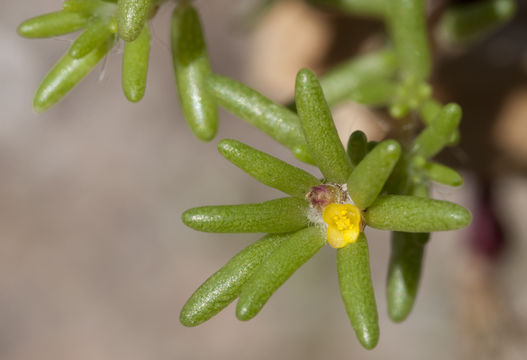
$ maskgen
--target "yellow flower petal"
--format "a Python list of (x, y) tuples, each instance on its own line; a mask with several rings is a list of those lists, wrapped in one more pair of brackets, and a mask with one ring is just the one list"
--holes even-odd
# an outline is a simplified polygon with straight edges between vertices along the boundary
[(334, 227), (328, 227), (327, 234), (327, 239), (329, 244), (334, 248), (340, 248), (346, 246), (346, 241), (341, 231), (340, 231)]
[(323, 220), (327, 223), (328, 227), (327, 232), (327, 240), (330, 245), (335, 248), (342, 248), (348, 244), (356, 241), (362, 229), (362, 218), (360, 210), (355, 206), (351, 204), (343, 204), (331, 203), (324, 208), (322, 215)]

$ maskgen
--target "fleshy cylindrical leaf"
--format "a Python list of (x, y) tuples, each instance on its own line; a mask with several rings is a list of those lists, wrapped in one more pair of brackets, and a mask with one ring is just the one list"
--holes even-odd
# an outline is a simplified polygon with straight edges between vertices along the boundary
[(142, 32), (137, 39), (131, 42), (126, 42), (124, 49), (122, 67), (122, 85), (123, 91), (127, 99), (132, 102), (137, 102), (141, 100), (145, 93), (148, 69), (150, 50), (150, 42), (151, 40), (148, 22), (143, 28)]
[(372, 106), (383, 106), (391, 102), (394, 97), (396, 93), (396, 86), (392, 80), (379, 79), (369, 82), (363, 84), (355, 89), (351, 95), (351, 100), (361, 104)]
[(332, 107), (349, 98), (355, 90), (363, 84), (392, 77), (397, 72), (397, 64), (394, 52), (390, 50), (382, 50), (380, 51), (354, 58), (336, 67), (332, 70), (320, 77), (320, 84), (323, 90), (327, 103)]
[(114, 44), (114, 37), (112, 34), (108, 39), (86, 56), (80, 59), (74, 59), (68, 53), (64, 55), (50, 71), (43, 80), (38, 88), (34, 97), (33, 105), (35, 112), (41, 112), (46, 110), (54, 105), (59, 101), (77, 84), (83, 79), (112, 48)]
[(274, 188), (294, 197), (305, 199), (306, 195), (312, 187), (320, 184), (320, 180), (301, 169), (291, 165), (263, 152), (257, 150), (236, 140), (227, 139), (219, 142), (218, 147), (219, 151), (224, 157), (256, 179), (266, 185)]
[(389, 27), (391, 32), (399, 65), (406, 76), (410, 76), (422, 80), (427, 78), (430, 72), (431, 66), (427, 35), (425, 4), (425, 0), (391, 0), (387, 2), (388, 11), (387, 14)]
[[(423, 122), (427, 125), (431, 124), (441, 112), (442, 108), (441, 104), (435, 100), (429, 99), (422, 104), (419, 110)], [(459, 142), (460, 136), (459, 129), (455, 129), (451, 135), (446, 145), (449, 146), (455, 146)]]
[(483, 36), (489, 32), (507, 23), (515, 13), (516, 9), (516, 0), (485, 0), (476, 2), (462, 3), (458, 5), (451, 6), (444, 14), (439, 24), (440, 33), (445, 40), (456, 44), (460, 44), (475, 40)]
[(230, 233), (256, 232), (273, 233), (288, 232), (298, 230), (306, 226), (308, 222), (306, 216), (308, 205), (307, 201), (294, 198), (282, 198), (256, 204), (230, 205), (218, 206), (206, 206), (189, 209), (183, 213), (182, 218), (183, 222), (188, 226), (196, 230), (207, 232)]
[(205, 79), (211, 72), (207, 51), (199, 17), (195, 8), (187, 0), (179, 3), (173, 13), (171, 23), (171, 43), (173, 62), (179, 97), (183, 113), (187, 122), (194, 133), (200, 140), (209, 141), (216, 135), (218, 120), (218, 116), (215, 101), (205, 89)]
[(118, 8), (117, 15), (118, 31), (119, 37), (126, 41), (133, 41), (139, 36), (152, 10), (152, 0), (118, 0)]
[(343, 184), (348, 178), (352, 169), (352, 165), (340, 140), (332, 118), (330, 110), (327, 104), (321, 87), (315, 75), (309, 69), (303, 69), (299, 71), (296, 79), (295, 94), (295, 102), (307, 143), (314, 161), (324, 176), (329, 181)]
[(429, 238), (429, 233), (420, 233), (392, 232), (391, 249), (391, 253), (387, 281), (387, 301), (388, 313), (391, 319), (396, 322), (400, 322), (407, 318), (413, 307), (417, 294), (421, 272), (422, 263), (424, 252), (424, 247)]
[(352, 326), (360, 343), (367, 349), (371, 349), (375, 347), (379, 338), (379, 330), (377, 309), (371, 277), (368, 246), (366, 236), (361, 232), (357, 241), (349, 244), (345, 247), (337, 250), (337, 268), (341, 295), (349, 318)]
[(430, 123), (418, 136), (415, 140), (411, 151), (415, 155), (423, 156), (425, 159), (433, 156), (443, 149), (446, 144), (448, 144), (452, 137), (452, 134), (456, 131), (461, 119), (462, 111), (458, 104), (451, 103), (444, 106), (441, 111), (437, 116), (435, 120)]
[(460, 139), (460, 134), (459, 129), (456, 129), (451, 135), (447, 143), (447, 146), (455, 146), (459, 143)]
[(380, 143), (364, 157), (364, 159), (356, 166), (348, 180), (348, 191), (354, 203), (361, 209), (365, 209), (373, 203), (381, 191), (384, 185), (400, 157), (401, 151), (400, 145), (394, 140), (387, 140)]
[(428, 232), (454, 230), (462, 228), (470, 224), (472, 217), (469, 211), (461, 206), (451, 202), (413, 196), (390, 195), (380, 197), (372, 204), (364, 214), (364, 219), (366, 224), (374, 228), (386, 230), (410, 232)]
[(112, 34), (108, 21), (104, 20), (98, 20), (91, 23), (88, 27), (72, 44), (69, 50), (70, 56), (76, 59), (82, 58), (92, 51), (102, 43)]
[(248, 320), (254, 317), (261, 309), (276, 290), (302, 265), (315, 255), (326, 242), (323, 232), (318, 227), (309, 227), (297, 232), (288, 239), (264, 261), (242, 288), (237, 305), (236, 312), (238, 319), (243, 320)]
[(64, 10), (72, 12), (82, 12), (94, 15), (108, 18), (114, 15), (117, 10), (116, 1), (94, 0), (65, 0), (62, 6)]
[(180, 322), (186, 326), (196, 326), (208, 320), (227, 306), (238, 297), (242, 287), (265, 258), (266, 258), (282, 244), (292, 234), (273, 234), (264, 237), (241, 251), (219, 270), (207, 279), (194, 293), (186, 302), (180, 314)]
[(348, 140), (347, 149), (348, 156), (351, 161), (353, 166), (356, 166), (364, 157), (367, 153), (367, 139), (365, 134), (359, 130), (355, 130), (350, 136)]
[(206, 81), (206, 85), (209, 92), (215, 99), (218, 104), (234, 114), (262, 131), (277, 141), (291, 150), (298, 159), (305, 162), (313, 163), (303, 134), (298, 116), (291, 110), (272, 101), (258, 92), (235, 80), (215, 74), (211, 74)]
[(427, 198), (429, 197), (429, 182), (424, 179), (421, 180), (423, 181), (411, 183), (408, 194), (410, 195)]
[(41, 38), (58, 36), (77, 31), (87, 26), (90, 21), (90, 16), (87, 14), (65, 11), (59, 11), (34, 17), (23, 22), (18, 28), (18, 34), (27, 38)]
[(436, 163), (429, 162), (424, 167), (424, 171), (426, 175), (430, 180), (443, 184), (451, 186), (459, 186), (463, 184), (463, 179), (459, 173), (453, 169), (449, 167)]
[(427, 125), (431, 124), (439, 114), (441, 111), (442, 107), (440, 103), (434, 100), (430, 99), (429, 99), (422, 104), (419, 110), (420, 115), (424, 123)]
[[(420, 233), (392, 232), (391, 241), (391, 253), (387, 279), (387, 301), (388, 313), (391, 319), (396, 322), (401, 322), (408, 316), (412, 309), (416, 299), (420, 278), (425, 245), (430, 237), (430, 233)], [(429, 189), (427, 180), (422, 182), (413, 183), (408, 190), (409, 194), (421, 197), (428, 198)]]

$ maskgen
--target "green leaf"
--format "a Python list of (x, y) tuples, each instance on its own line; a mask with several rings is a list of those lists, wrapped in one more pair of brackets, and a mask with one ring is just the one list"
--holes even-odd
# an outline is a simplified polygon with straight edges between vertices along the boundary
[(312, 187), (320, 184), (320, 180), (310, 174), (299, 168), (295, 167), (272, 156), (257, 150), (236, 140), (227, 139), (219, 142), (218, 147), (219, 152), (228, 160), (240, 168), (259, 181), (266, 185), (282, 191), (287, 194), (301, 199), (305, 199), (306, 195)]
[(429, 182), (424, 179), (422, 179), (422, 181), (412, 183), (409, 187), (407, 195), (412, 195), (420, 197), (427, 198), (429, 197)]
[[(392, 232), (390, 264), (389, 266), (387, 280), (387, 299), (388, 313), (391, 319), (396, 322), (402, 321), (408, 316), (412, 309), (417, 294), (421, 272), (424, 248), (429, 238), (429, 233), (418, 233)], [(408, 194), (425, 198), (428, 198), (428, 181), (413, 183), (408, 187)]]
[(173, 12), (171, 23), (171, 43), (174, 71), (182, 110), (186, 120), (195, 135), (200, 139), (206, 141), (212, 140), (217, 132), (218, 116), (215, 101), (205, 89), (205, 78), (210, 74), (211, 70), (199, 17), (194, 7), (186, 1), (181, 1)]
[(459, 173), (453, 169), (449, 167), (436, 163), (431, 162), (424, 165), (424, 172), (429, 179), (436, 182), (447, 185), (452, 186), (459, 186), (463, 184), (463, 179)]
[(442, 109), (442, 107), (440, 103), (432, 99), (429, 99), (422, 104), (419, 110), (420, 115), (424, 123), (427, 125), (431, 124), (436, 118), (440, 113)]
[(459, 143), (460, 139), (460, 134), (459, 129), (455, 129), (449, 138), (449, 139), (446, 145), (449, 146), (455, 146)]
[(135, 41), (125, 43), (122, 66), (122, 85), (123, 91), (127, 99), (132, 102), (137, 102), (141, 100), (145, 93), (148, 69), (150, 50), (150, 41), (151, 41), (149, 25), (146, 23), (139, 37)]
[(64, 0), (63, 3), (63, 10), (67, 11), (78, 12), (92, 12), (99, 6), (103, 3), (103, 1), (95, 0)]
[(65, 0), (63, 3), (63, 9), (67, 11), (76, 12), (83, 12), (107, 17), (113, 15), (117, 9), (116, 5), (113, 4), (107, 1), (97, 0)]
[(439, 24), (440, 33), (445, 40), (455, 44), (463, 44), (477, 39), (507, 23), (514, 15), (516, 11), (516, 1), (512, 0), (486, 0), (452, 6), (447, 9)]
[(412, 110), (420, 109), (423, 105), (423, 103), (428, 101), (432, 93), (432, 88), (427, 82), (413, 74), (405, 74), (396, 87), (395, 92), (390, 105), (389, 110), (391, 116), (397, 119), (405, 117)]
[(375, 200), (381, 191), (384, 185), (398, 161), (401, 153), (401, 149), (398, 143), (394, 140), (387, 140), (380, 143), (371, 150), (357, 166), (353, 171), (347, 182), (348, 191), (353, 201), (360, 209), (364, 209), (370, 206)]
[(407, 318), (413, 307), (417, 294), (421, 272), (422, 263), (424, 251), (424, 247), (429, 238), (430, 233), (418, 233), (392, 232), (391, 247), (391, 254), (387, 279), (387, 301), (388, 313), (391, 319), (396, 322), (400, 322)]
[(407, 116), (411, 109), (410, 108), (408, 103), (404, 101), (397, 101), (392, 104), (389, 108), (389, 115), (396, 119), (402, 119), (402, 118)]
[(261, 309), (276, 290), (302, 265), (318, 252), (326, 242), (325, 236), (318, 227), (309, 227), (295, 233), (288, 239), (264, 261), (242, 288), (237, 305), (236, 312), (237, 318), (244, 321), (253, 318)]
[(420, 80), (426, 79), (429, 76), (431, 65), (427, 34), (425, 7), (425, 0), (391, 0), (387, 2), (388, 9), (387, 16), (387, 20), (391, 33), (394, 44), (398, 62), (405, 77), (410, 76)]
[(330, 110), (325, 100), (322, 89), (315, 75), (309, 69), (301, 69), (297, 75), (295, 91), (295, 97), (296, 107), (299, 115), (306, 140), (314, 161), (326, 179), (331, 182), (345, 183), (351, 172), (352, 166), (350, 161), (340, 140), (332, 118)]
[(444, 106), (441, 111), (437, 116), (418, 136), (415, 140), (411, 151), (414, 155), (418, 155), (427, 158), (434, 156), (440, 151), (451, 141), (453, 133), (456, 131), (461, 119), (462, 113), (461, 109), (458, 104), (451, 103)]
[(355, 130), (350, 136), (348, 140), (347, 149), (347, 154), (350, 159), (353, 166), (355, 166), (363, 159), (367, 152), (367, 139), (365, 134), (359, 130)]
[(292, 111), (287, 108), (276, 103), (249, 87), (232, 79), (215, 74), (211, 74), (206, 80), (206, 86), (209, 92), (214, 98), (218, 104), (234, 114), (262, 131), (281, 144), (290, 149), (299, 160), (309, 163), (313, 163), (303, 134), (298, 116)]
[(368, 246), (366, 236), (361, 232), (357, 241), (337, 250), (337, 268), (341, 295), (351, 324), (360, 343), (367, 349), (373, 349), (378, 342), (379, 336), (378, 314), (371, 277)]
[(117, 15), (118, 31), (119, 37), (126, 41), (134, 41), (140, 34), (153, 8), (152, 1), (150, 0), (118, 0), (118, 8)]
[(392, 80), (379, 79), (365, 83), (353, 91), (351, 95), (351, 100), (361, 104), (372, 106), (383, 106), (389, 103), (394, 97), (396, 93), (396, 86)]
[(58, 102), (94, 68), (97, 64), (112, 48), (114, 44), (114, 37), (112, 34), (108, 39), (86, 56), (80, 59), (74, 59), (68, 53), (64, 55), (50, 71), (43, 80), (38, 88), (34, 97), (33, 105), (35, 112), (41, 112), (47, 110)]
[(180, 314), (180, 322), (185, 326), (196, 326), (208, 320), (225, 308), (238, 297), (242, 287), (261, 263), (265, 259), (274, 251), (286, 240), (292, 235), (290, 234), (275, 234), (268, 235), (244, 249), (235, 256), (220, 269), (206, 280), (193, 294), (187, 301), (183, 307)]
[(20, 24), (17, 30), (19, 35), (28, 38), (41, 38), (58, 36), (77, 31), (87, 26), (90, 21), (90, 16), (86, 14), (64, 11), (59, 11), (31, 18)]
[[(429, 99), (423, 103), (419, 110), (421, 118), (422, 118), (424, 123), (427, 125), (431, 124), (439, 115), (441, 113), (442, 107), (440, 103), (432, 99)], [(445, 144), (448, 146), (454, 146), (458, 144), (460, 137), (459, 129), (455, 129), (450, 136), (448, 142)]]
[(356, 89), (366, 83), (372, 83), (379, 80), (387, 79), (395, 75), (397, 69), (397, 65), (394, 52), (390, 50), (382, 50), (353, 58), (345, 63), (339, 65), (327, 73), (320, 77), (320, 84), (323, 90), (327, 103), (332, 107), (349, 98)]
[(412, 196), (390, 195), (378, 198), (368, 209), (364, 214), (364, 219), (366, 224), (374, 228), (386, 230), (412, 232), (428, 232), (452, 230), (459, 229), (469, 225), (472, 219), (470, 212), (461, 206), (451, 202)]
[(306, 216), (308, 205), (307, 201), (294, 198), (281, 198), (261, 203), (253, 204), (214, 206), (206, 206), (189, 209), (183, 213), (182, 218), (183, 222), (188, 226), (198, 231), (226, 233), (263, 232), (275, 233), (295, 231), (307, 226), (308, 222)]
[(75, 59), (79, 59), (85, 56), (91, 52), (97, 47), (105, 41), (112, 33), (110, 29), (109, 22), (104, 20), (98, 20), (91, 23), (83, 33), (74, 41), (69, 50), (69, 55)]

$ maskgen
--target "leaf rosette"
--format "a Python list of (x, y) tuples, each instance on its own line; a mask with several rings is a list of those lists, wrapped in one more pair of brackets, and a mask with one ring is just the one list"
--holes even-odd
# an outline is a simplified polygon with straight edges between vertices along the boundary
[[(419, 233), (460, 229), (471, 222), (471, 213), (455, 203), (409, 195), (391, 195), (382, 190), (401, 156), (401, 147), (395, 140), (387, 140), (376, 144), (369, 152), (350, 139), (347, 153), (339, 139), (331, 114), (319, 82), (311, 71), (304, 69), (298, 73), (295, 92), (296, 107), (310, 156), (325, 178), (320, 179), (299, 168), (235, 140), (229, 139), (220, 141), (218, 148), (221, 155), (262, 183), (286, 193), (289, 197), (253, 204), (196, 207), (184, 212), (182, 218), (186, 225), (198, 231), (225, 233), (255, 232), (268, 234), (239, 253), (202, 285), (190, 298), (181, 310), (180, 321), (187, 326), (196, 326), (209, 319), (238, 298), (236, 316), (241, 320), (249, 320), (257, 314), (275, 291), (303, 264), (311, 258), (327, 243), (337, 249), (337, 267), (342, 298), (351, 323), (361, 344), (369, 350), (377, 345), (379, 334), (377, 308), (371, 279), (368, 246), (364, 229), (368, 227), (411, 233)], [(355, 134), (356, 138), (366, 146), (365, 140)]]

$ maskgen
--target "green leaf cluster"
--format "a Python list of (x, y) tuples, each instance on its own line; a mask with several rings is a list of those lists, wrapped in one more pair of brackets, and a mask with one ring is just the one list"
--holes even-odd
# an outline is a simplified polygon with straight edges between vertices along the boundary
[(29, 38), (42, 38), (53, 37), (84, 30), (76, 39), (65, 54), (48, 73), (42, 81), (34, 97), (33, 106), (35, 111), (42, 112), (52, 107), (76, 86), (107, 55), (121, 38), (125, 41), (122, 66), (122, 88), (127, 99), (132, 102), (136, 102), (142, 99), (145, 92), (149, 58), (151, 37), (147, 19), (152, 16), (160, 1), (146, 0), (64, 0), (62, 10), (38, 16), (24, 21), (18, 28), (18, 32), (21, 36)]
[[(310, 70), (302, 69), (297, 73), (294, 104), (285, 107), (240, 82), (213, 72), (208, 55), (203, 28), (198, 12), (190, 0), (179, 0), (172, 14), (170, 33), (174, 74), (183, 115), (195, 136), (204, 141), (212, 141), (218, 130), (218, 106), (223, 108), (257, 128), (290, 150), (298, 160), (316, 166), (323, 175), (320, 179), (301, 169), (234, 139), (223, 139), (217, 145), (222, 156), (260, 182), (284, 193), (286, 197), (260, 203), (196, 207), (183, 212), (182, 219), (187, 226), (200, 231), (223, 233), (267, 233), (262, 238), (244, 249), (213, 275), (191, 296), (181, 311), (180, 320), (185, 326), (196, 326), (208, 320), (237, 299), (236, 315), (241, 321), (255, 317), (276, 290), (302, 265), (315, 255), (330, 239), (330, 225), (323, 219), (324, 210), (328, 204), (354, 205), (360, 213), (358, 237), (336, 250), (338, 279), (345, 310), (360, 343), (367, 349), (375, 347), (379, 338), (378, 314), (370, 270), (368, 243), (363, 229), (369, 227), (391, 231), (391, 252), (387, 280), (387, 308), (390, 318), (397, 322), (404, 320), (412, 310), (417, 295), (425, 250), (431, 232), (461, 229), (471, 222), (471, 212), (456, 204), (430, 198), (429, 191), (432, 182), (459, 187), (464, 180), (457, 171), (432, 159), (445, 148), (458, 144), (462, 112), (458, 103), (441, 104), (433, 98), (433, 90), (428, 82), (432, 67), (424, 0), (305, 0), (311, 4), (355, 15), (372, 17), (384, 22), (390, 40), (381, 49), (349, 59), (318, 78)], [(34, 97), (34, 110), (44, 111), (57, 103), (97, 65), (119, 41), (123, 39), (122, 87), (126, 98), (134, 103), (141, 100), (145, 93), (151, 38), (148, 22), (165, 0), (64, 0), (62, 10), (30, 19), (19, 25), (18, 34), (28, 38), (52, 37), (83, 30), (66, 53), (44, 78)], [(442, 40), (455, 44), (466, 44), (497, 28), (511, 18), (515, 9), (514, 0), (486, 0), (448, 7), (437, 24)], [(339, 138), (332, 117), (331, 108), (345, 101), (352, 101), (385, 111), (400, 123), (419, 118), (421, 122), (410, 138), (369, 141), (361, 130), (352, 133), (345, 148)], [(264, 0), (263, 7), (273, 6), (274, 1)]]
[[(311, 71), (304, 69), (298, 73), (295, 90), (295, 101), (301, 128), (312, 159), (323, 175), (324, 179), (318, 179), (305, 171), (235, 140), (222, 140), (218, 145), (219, 152), (228, 160), (264, 184), (291, 196), (256, 204), (196, 207), (183, 213), (182, 218), (186, 225), (196, 230), (210, 232), (261, 232), (270, 234), (243, 250), (203, 284), (185, 304), (180, 317), (182, 323), (187, 326), (197, 325), (209, 319), (238, 297), (236, 316), (241, 320), (249, 320), (258, 313), (276, 290), (303, 264), (317, 253), (327, 241), (325, 225), (315, 204), (306, 195), (326, 184), (337, 184), (347, 191), (339, 202), (350, 202), (361, 209), (365, 226), (408, 233), (417, 233), (458, 229), (470, 223), (471, 215), (466, 209), (453, 203), (410, 195), (389, 195), (384, 188), (401, 156), (401, 147), (395, 140), (388, 140), (378, 143), (368, 151), (367, 141), (363, 133), (355, 133), (351, 136), (347, 152), (339, 141), (330, 110), (318, 80)], [(371, 279), (367, 239), (362, 231), (357, 240), (337, 250), (337, 266), (342, 298), (352, 326), (361, 344), (370, 350), (377, 344), (379, 335), (377, 308)]]

